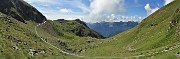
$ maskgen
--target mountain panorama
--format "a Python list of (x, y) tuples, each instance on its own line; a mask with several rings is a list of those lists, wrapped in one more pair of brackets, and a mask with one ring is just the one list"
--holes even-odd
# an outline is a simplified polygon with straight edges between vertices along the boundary
[(105, 0), (1, 0), (0, 5), (0, 59), (180, 59), (180, 0), (153, 0), (149, 1), (145, 0), (111, 0), (113, 1)]
[(111, 37), (126, 30), (130, 29), (136, 26), (137, 24), (138, 26), (138, 22), (131, 21), (125, 22), (119, 21), (121, 22), (107, 22), (93, 23), (87, 23), (88, 26), (92, 29), (96, 31), (102, 35), (102, 36), (107, 37), (105, 38)]

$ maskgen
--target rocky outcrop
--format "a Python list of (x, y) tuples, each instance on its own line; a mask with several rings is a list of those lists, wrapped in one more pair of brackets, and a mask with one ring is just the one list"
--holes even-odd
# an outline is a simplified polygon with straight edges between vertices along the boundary
[(9, 16), (10, 16), (16, 19), (17, 20), (25, 23), (25, 21), (29, 21), (29, 20), (39, 23), (41, 23), (46, 20), (45, 16), (44, 16), (35, 8), (29, 4), (22, 0), (1, 0), (0, 5), (0, 12), (1, 12), (8, 15)]

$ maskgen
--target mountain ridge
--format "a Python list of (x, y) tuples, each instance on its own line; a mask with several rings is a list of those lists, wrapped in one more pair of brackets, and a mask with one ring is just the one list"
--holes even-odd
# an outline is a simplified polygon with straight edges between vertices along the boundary
[(59, 19), (60, 20), (48, 21), (52, 26), (56, 26), (54, 27), (53, 28), (57, 31), (55, 32), (62, 33), (59, 35), (63, 35), (62, 32), (69, 32), (73, 33), (78, 36), (83, 37), (88, 37), (89, 36), (95, 38), (103, 38), (101, 39), (105, 38), (100, 34), (96, 32), (95, 31), (90, 29), (85, 23), (86, 22), (81, 21), (78, 19), (73, 20), (69, 20)]
[(19, 21), (26, 23), (26, 21), (30, 21), (29, 20), (39, 23), (43, 23), (42, 22), (47, 20), (45, 16), (41, 15), (43, 14), (41, 13), (35, 8), (29, 4), (22, 0), (2, 0), (0, 6), (1, 7), (0, 10), (2, 13), (7, 14), (7, 15), (16, 19)]

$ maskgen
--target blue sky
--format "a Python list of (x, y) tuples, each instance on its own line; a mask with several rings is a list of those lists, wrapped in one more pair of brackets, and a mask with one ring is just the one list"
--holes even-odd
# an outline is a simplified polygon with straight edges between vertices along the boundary
[(36, 8), (45, 15), (48, 19), (52, 20), (61, 19), (65, 19), (69, 20), (80, 19), (83, 21), (88, 22), (98, 22), (105, 21), (110, 22), (127, 21), (139, 21), (139, 22), (146, 17), (162, 7), (167, 4), (173, 1), (174, 0), (24, 0), (34, 6)]

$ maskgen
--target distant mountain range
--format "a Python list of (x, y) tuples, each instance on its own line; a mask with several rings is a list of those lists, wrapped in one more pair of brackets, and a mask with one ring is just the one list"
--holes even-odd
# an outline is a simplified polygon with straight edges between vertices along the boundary
[(107, 22), (93, 23), (87, 23), (88, 26), (92, 29), (99, 33), (105, 37), (110, 37), (115, 35), (119, 33), (132, 28), (136, 26), (137, 24), (138, 26), (138, 22), (131, 21), (125, 22), (119, 21), (121, 22)]

